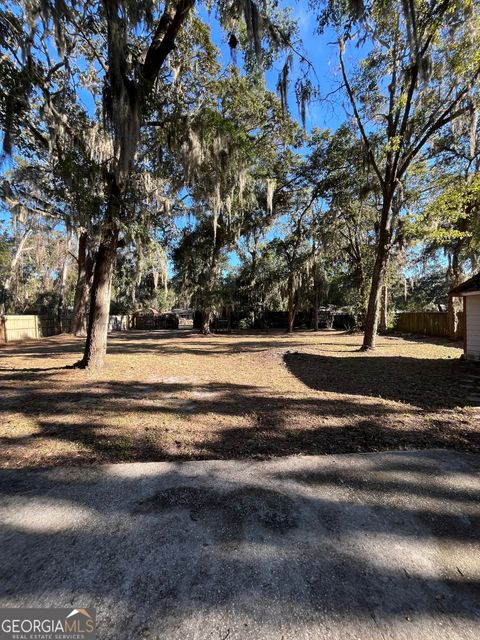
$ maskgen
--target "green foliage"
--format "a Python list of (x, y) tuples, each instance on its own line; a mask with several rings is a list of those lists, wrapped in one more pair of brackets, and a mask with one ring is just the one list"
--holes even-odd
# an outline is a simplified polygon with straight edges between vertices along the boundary
[[(480, 174), (475, 174), (470, 180), (466, 181), (462, 178), (450, 179), (441, 193), (427, 206), (426, 210), (417, 223), (420, 227), (426, 228), (426, 238), (439, 246), (443, 246), (452, 241), (464, 238), (480, 250), (479, 239), (476, 235), (478, 228), (476, 223), (479, 217), (480, 209)], [(429, 222), (433, 223), (427, 226)]]
[(12, 240), (6, 235), (8, 234), (3, 234), (0, 238), (0, 278), (4, 278), (8, 273), (10, 269), (11, 256), (12, 252), (13, 246)]
[(235, 302), (237, 307), (243, 310), (251, 311), (255, 317), (260, 316), (267, 310), (277, 311), (286, 309), (286, 297), (285, 284), (288, 276), (286, 263), (270, 243), (256, 246), (252, 244), (243, 246), (240, 251), (241, 266), (235, 274), (237, 285), (237, 292)]
[(400, 311), (434, 311), (445, 310), (447, 305), (449, 285), (447, 277), (444, 269), (433, 268), (409, 278), (404, 285), (396, 288), (392, 295), (394, 307)]

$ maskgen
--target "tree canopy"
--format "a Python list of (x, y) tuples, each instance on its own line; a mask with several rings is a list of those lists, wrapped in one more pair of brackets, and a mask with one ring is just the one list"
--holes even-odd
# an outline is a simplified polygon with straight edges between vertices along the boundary
[[(466, 0), (396, 2), (317, 0), (303, 7), (315, 26), (311, 34), (332, 60), (327, 88), (303, 38), (294, 9), (275, 1), (111, 0), (66, 1), (9, 0), (0, 12), (0, 118), (3, 151), (0, 252), (1, 311), (53, 313), (60, 327), (66, 314), (73, 332), (87, 337), (81, 367), (101, 367), (104, 358), (110, 308), (128, 314), (149, 306), (163, 312), (181, 305), (201, 312), (203, 332), (208, 332), (213, 318), (236, 313), (243, 326), (268, 327), (270, 313), (285, 312), (284, 327), (291, 332), (298, 323), (316, 329), (324, 309), (339, 307), (364, 334), (364, 349), (374, 348), (376, 331), (387, 329), (395, 310), (447, 305), (446, 291), (477, 268), (480, 247), (478, 111), (480, 67), (480, 12), (478, 3)], [(432, 296), (418, 295), (420, 281)], [(453, 336), (456, 311), (450, 302)]]

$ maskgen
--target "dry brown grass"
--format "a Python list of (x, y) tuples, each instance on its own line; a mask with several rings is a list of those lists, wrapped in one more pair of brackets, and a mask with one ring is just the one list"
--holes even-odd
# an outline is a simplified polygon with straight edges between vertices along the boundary
[(290, 337), (280, 333), (204, 337), (186, 332), (134, 332), (112, 335), (105, 369), (97, 373), (62, 368), (77, 361), (83, 342), (68, 336), (2, 347), (0, 373), (0, 466), (32, 466), (164, 459), (225, 458), (440, 447), (480, 451), (478, 410), (468, 405), (467, 380), (474, 381), (479, 368), (459, 360), (461, 350), (455, 345), (389, 337), (379, 339), (377, 352), (364, 354), (357, 351), (362, 338), (332, 331), (296, 333)]

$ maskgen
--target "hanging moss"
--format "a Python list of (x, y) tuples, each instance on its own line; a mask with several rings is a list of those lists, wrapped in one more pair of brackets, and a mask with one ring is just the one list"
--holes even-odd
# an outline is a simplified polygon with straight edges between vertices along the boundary
[(266, 195), (267, 209), (268, 213), (273, 214), (273, 199), (276, 183), (275, 179), (266, 179)]
[(288, 102), (287, 98), (289, 78), (289, 74), (291, 67), (293, 58), (291, 54), (289, 54), (286, 60), (278, 79), (277, 86), (277, 90), (279, 94), (281, 103), (282, 111), (285, 114), (288, 110)]

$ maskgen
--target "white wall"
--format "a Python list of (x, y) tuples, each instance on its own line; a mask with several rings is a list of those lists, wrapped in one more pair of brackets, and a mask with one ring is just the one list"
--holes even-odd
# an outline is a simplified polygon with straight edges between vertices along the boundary
[(467, 336), (466, 345), (466, 357), (470, 359), (480, 360), (480, 293), (477, 295), (470, 295), (465, 297), (466, 305), (466, 332)]

